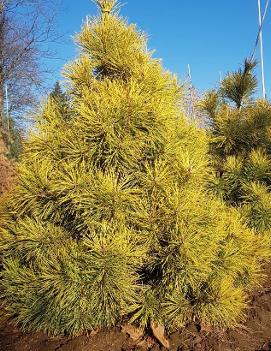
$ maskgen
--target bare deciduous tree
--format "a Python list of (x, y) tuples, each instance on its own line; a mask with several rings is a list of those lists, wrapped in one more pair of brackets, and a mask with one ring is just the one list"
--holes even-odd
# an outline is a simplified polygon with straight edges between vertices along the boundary
[(44, 58), (52, 57), (53, 53), (48, 49), (48, 43), (56, 40), (57, 36), (55, 29), (55, 17), (58, 0), (0, 0), (0, 104), (1, 120), (3, 123), (5, 92), (6, 85), (8, 88), (9, 112), (16, 117), (20, 115), (36, 101), (38, 94), (42, 86), (43, 76), (46, 70), (41, 64), (41, 59)]

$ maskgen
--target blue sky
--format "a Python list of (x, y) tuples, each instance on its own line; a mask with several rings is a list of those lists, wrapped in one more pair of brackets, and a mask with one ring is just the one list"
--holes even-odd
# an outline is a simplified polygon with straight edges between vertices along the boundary
[[(162, 58), (164, 67), (177, 74), (180, 79), (184, 80), (187, 73), (187, 65), (190, 64), (193, 84), (202, 92), (216, 86), (219, 80), (219, 71), (224, 75), (229, 71), (235, 70), (242, 63), (244, 58), (250, 55), (255, 42), (258, 26), (257, 0), (130, 0), (126, 0), (120, 13), (131, 22), (135, 23), (149, 35), (149, 48), (156, 50), (155, 56)], [(76, 48), (72, 41), (72, 36), (79, 31), (86, 16), (97, 14), (96, 5), (89, 0), (63, 0), (58, 18), (58, 25), (60, 32), (64, 33), (63, 44), (55, 47), (58, 52), (59, 59), (49, 62), (56, 74), (52, 77), (52, 82), (59, 79), (59, 73), (64, 63), (73, 59), (76, 55)], [(267, 95), (271, 97), (271, 9), (270, 7), (265, 20), (264, 29), (265, 71)], [(262, 0), (262, 9), (266, 1)], [(260, 77), (259, 67), (258, 76)]]

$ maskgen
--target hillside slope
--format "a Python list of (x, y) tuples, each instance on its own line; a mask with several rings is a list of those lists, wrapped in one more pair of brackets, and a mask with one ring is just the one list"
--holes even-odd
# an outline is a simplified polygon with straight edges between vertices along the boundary
[(7, 149), (3, 140), (3, 139), (0, 138), (0, 196), (5, 192), (10, 189), (15, 177), (15, 166), (13, 162), (7, 159), (5, 155), (7, 151)]

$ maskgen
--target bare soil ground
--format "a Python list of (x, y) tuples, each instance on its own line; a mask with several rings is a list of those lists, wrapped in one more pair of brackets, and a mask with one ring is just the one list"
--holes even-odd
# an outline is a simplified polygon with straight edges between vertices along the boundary
[(14, 182), (15, 176), (15, 167), (14, 162), (13, 162), (9, 160), (5, 157), (5, 154), (7, 150), (5, 145), (2, 139), (0, 133), (0, 196), (4, 193), (9, 190), (11, 186)]
[(0, 154), (0, 196), (9, 190), (14, 182), (15, 178), (15, 166), (13, 162), (9, 160), (2, 154)]
[[(256, 292), (252, 298), (246, 323), (238, 329), (217, 333), (204, 331), (200, 331), (196, 325), (191, 325), (169, 336), (170, 344), (170, 351), (271, 351), (271, 264), (268, 265), (267, 270), (268, 277), (262, 289)], [(42, 333), (24, 334), (18, 330), (13, 326), (11, 321), (4, 321), (0, 330), (0, 351), (132, 351), (149, 350), (154, 351), (167, 350), (156, 342), (152, 342), (151, 337), (147, 337), (142, 347), (137, 344), (127, 334), (117, 327), (110, 330), (104, 330), (88, 336), (87, 335), (74, 338), (62, 337), (52, 338)]]

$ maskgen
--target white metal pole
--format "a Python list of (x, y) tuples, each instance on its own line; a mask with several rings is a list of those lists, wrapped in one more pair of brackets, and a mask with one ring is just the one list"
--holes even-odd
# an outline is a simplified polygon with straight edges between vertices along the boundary
[(261, 65), (262, 85), (262, 91), (263, 97), (265, 100), (266, 96), (265, 83), (264, 69), (264, 65), (263, 48), (263, 44), (262, 27), (262, 23), (261, 6), (261, 0), (258, 0), (258, 13), (260, 30), (259, 39), (260, 43), (260, 47)]
[(191, 76), (191, 73), (190, 64), (188, 64), (188, 75), (190, 82), (192, 78)]
[(9, 113), (9, 108), (8, 93), (8, 89), (7, 84), (5, 84), (5, 88), (6, 102), (6, 114), (8, 117)]
[(190, 110), (189, 112), (192, 118), (193, 121), (195, 119), (194, 112), (194, 102), (193, 89), (192, 80), (190, 64), (188, 64), (188, 72), (189, 82), (190, 98)]
[(10, 128), (9, 117), (9, 107), (8, 92), (8, 88), (6, 83), (5, 86), (5, 93), (6, 97), (5, 95), (6, 99), (6, 113), (7, 125), (8, 133)]

